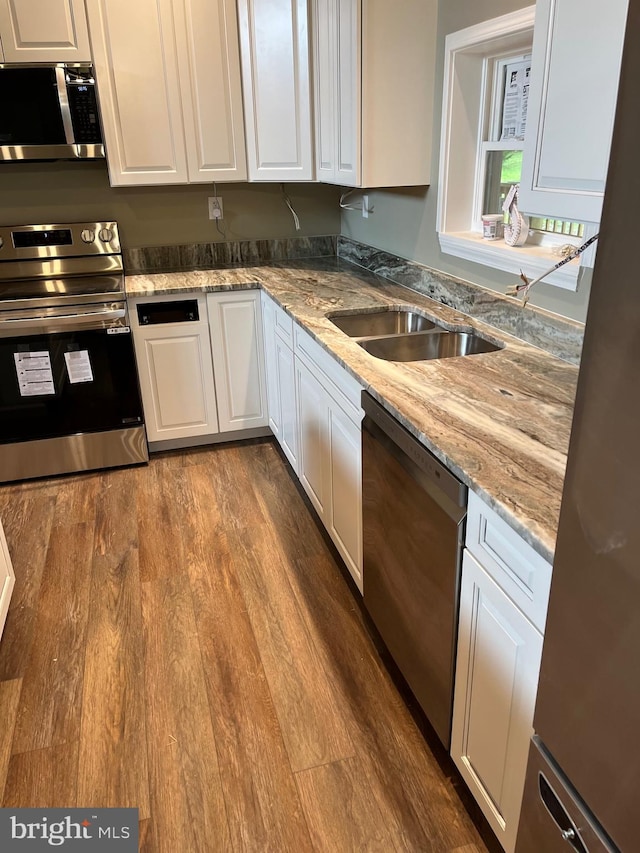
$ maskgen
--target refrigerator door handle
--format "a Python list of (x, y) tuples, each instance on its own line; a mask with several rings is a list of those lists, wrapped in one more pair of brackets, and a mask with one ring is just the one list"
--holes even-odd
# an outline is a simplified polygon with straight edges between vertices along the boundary
[(538, 780), (538, 786), (540, 797), (544, 805), (560, 832), (562, 839), (568, 842), (577, 853), (588, 853), (587, 849), (579, 835), (579, 831), (563, 806), (558, 796), (543, 773), (539, 771)]

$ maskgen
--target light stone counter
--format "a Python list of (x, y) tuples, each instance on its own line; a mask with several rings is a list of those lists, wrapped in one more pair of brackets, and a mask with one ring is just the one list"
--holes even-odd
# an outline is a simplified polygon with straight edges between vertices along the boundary
[[(203, 271), (126, 276), (128, 297), (261, 287), (348, 370), (394, 416), (477, 494), (483, 498), (548, 561), (553, 560), (578, 370), (575, 366), (431, 299), (336, 258), (271, 263), (271, 265)], [(412, 305), (447, 328), (475, 328), (482, 336), (506, 347), (498, 352), (431, 361), (398, 363), (375, 359), (329, 321), (325, 314), (372, 308), (385, 305)]]

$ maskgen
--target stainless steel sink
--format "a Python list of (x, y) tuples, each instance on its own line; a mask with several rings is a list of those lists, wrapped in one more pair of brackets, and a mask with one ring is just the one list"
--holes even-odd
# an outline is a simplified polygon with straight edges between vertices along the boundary
[(442, 331), (423, 334), (408, 334), (376, 339), (362, 340), (358, 342), (367, 352), (376, 357), (385, 360), (403, 362), (446, 358), (498, 351), (501, 347), (471, 333)]
[(432, 321), (408, 308), (394, 308), (392, 309), (384, 309), (372, 312), (361, 312), (330, 317), (330, 321), (349, 336), (359, 338), (390, 335), (410, 334), (439, 328)]

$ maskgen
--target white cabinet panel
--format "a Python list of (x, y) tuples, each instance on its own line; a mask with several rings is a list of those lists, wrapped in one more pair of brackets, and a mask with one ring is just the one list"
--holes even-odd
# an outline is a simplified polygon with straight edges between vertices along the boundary
[(336, 154), (336, 124), (337, 120), (336, 101), (336, 55), (337, 47), (335, 33), (335, 0), (313, 0), (315, 88), (316, 163), (318, 180), (331, 183), (336, 180), (335, 158)]
[(264, 350), (260, 304), (260, 292), (256, 290), (231, 293), (210, 294), (207, 299), (220, 429), (221, 432), (264, 426), (268, 424), (268, 412), (264, 364)]
[(361, 67), (361, 0), (343, 0), (337, 3), (336, 19), (337, 33), (336, 70), (337, 102), (336, 183), (348, 186), (359, 186), (361, 182), (361, 162), (360, 151), (361, 129), (361, 94), (362, 88)]
[(299, 475), (301, 483), (320, 517), (326, 525), (328, 514), (329, 453), (328, 430), (329, 407), (326, 393), (318, 381), (300, 360), (296, 359), (295, 363), (296, 383), (296, 391), (299, 431)]
[(236, 15), (233, 0), (135, 0), (86, 0), (110, 178), (112, 186), (242, 180), (246, 177)]
[(281, 434), (281, 428), (282, 418), (277, 369), (275, 319), (276, 305), (262, 290), (261, 296), (266, 379), (268, 411), (268, 424), (275, 437), (282, 443)]
[(311, 0), (314, 26), (314, 51), (316, 167), (319, 180), (346, 186), (377, 187), (429, 184), (430, 176), (436, 42), (437, 0), (403, 0), (402, 4), (378, 0)]
[(543, 637), (466, 549), (463, 560), (451, 754), (462, 775), (506, 851), (513, 851), (520, 811), (537, 688)]
[(188, 177), (175, 30), (171, 0), (87, 0), (87, 8), (111, 186), (150, 184), (187, 183)]
[[(148, 438), (150, 442), (214, 435), (218, 432), (215, 389), (205, 297), (200, 295), (197, 299), (199, 320), (155, 325), (139, 325), (135, 305), (148, 300), (138, 300), (131, 306), (130, 314)], [(182, 301), (184, 296), (174, 297), (169, 296), (150, 300), (154, 302)]]
[(313, 179), (313, 171), (309, 43), (307, 13), (307, 0), (238, 0), (240, 30), (249, 180), (300, 181)]
[(180, 44), (181, 87), (188, 161), (189, 182), (244, 181), (247, 175), (243, 117), (237, 18), (234, 0), (184, 0), (184, 6), (175, 5), (179, 36), (184, 40)]
[(283, 450), (293, 468), (297, 473), (299, 468), (298, 455), (298, 421), (295, 392), (295, 367), (293, 351), (289, 347), (276, 332), (275, 341), (276, 365), (278, 389), (278, 395), (280, 403), (280, 443)]
[(4, 50), (4, 62), (78, 62), (91, 60), (86, 17), (83, 0), (0, 0), (0, 36)]
[(529, 213), (566, 219), (598, 222), (600, 218), (614, 118), (628, 0), (610, 0), (603, 15), (602, 4), (594, 0), (537, 0), (535, 20), (531, 93), (529, 104), (521, 189), (519, 194), (520, 208)]
[(329, 532), (362, 593), (362, 496), (361, 473), (361, 425), (354, 423), (333, 400), (330, 404), (329, 419), (330, 472), (330, 507)]
[(299, 469), (298, 460), (298, 421), (295, 388), (295, 369), (292, 342), (291, 318), (263, 291), (261, 297), (265, 354), (265, 365), (269, 418), (269, 426), (296, 473)]
[(0, 521), (0, 636), (2, 635), (13, 590), (15, 583), (15, 576), (2, 525)]

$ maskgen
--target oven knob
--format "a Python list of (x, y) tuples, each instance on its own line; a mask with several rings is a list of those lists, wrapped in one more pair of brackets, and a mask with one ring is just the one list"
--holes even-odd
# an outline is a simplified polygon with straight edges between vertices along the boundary
[(107, 243), (111, 241), (113, 237), (113, 233), (111, 229), (107, 228), (104, 228), (99, 231), (99, 237), (101, 241)]
[(81, 238), (83, 242), (88, 243), (92, 243), (95, 239), (95, 231), (91, 229), (84, 229), (81, 233)]

